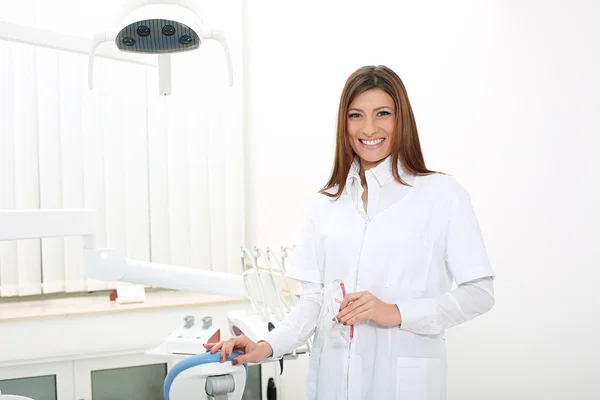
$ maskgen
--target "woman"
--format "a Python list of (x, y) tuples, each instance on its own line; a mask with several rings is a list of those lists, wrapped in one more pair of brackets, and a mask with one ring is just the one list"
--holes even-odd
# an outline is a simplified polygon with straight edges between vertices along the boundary
[(233, 363), (258, 362), (269, 357), (279, 357), (299, 346), (315, 333), (310, 361), (307, 398), (323, 400), (340, 399), (388, 399), (437, 400), (445, 398), (446, 374), (445, 330), (489, 311), (494, 305), (493, 281), (494, 273), (489, 263), (479, 226), (467, 193), (454, 178), (427, 169), (423, 158), (413, 113), (402, 80), (386, 66), (368, 66), (359, 69), (348, 78), (339, 105), (335, 161), (329, 182), (313, 199), (307, 220), (287, 275), (301, 282), (303, 289), (299, 302), (285, 320), (257, 344), (242, 335), (211, 347), (211, 353), (221, 349), (222, 359), (229, 357), (233, 349), (244, 354), (234, 359)]

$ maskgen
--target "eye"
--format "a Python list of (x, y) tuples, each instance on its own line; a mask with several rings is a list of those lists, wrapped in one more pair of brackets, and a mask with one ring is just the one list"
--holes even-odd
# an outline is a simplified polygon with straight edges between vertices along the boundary
[(388, 111), (380, 111), (378, 114), (378, 116), (385, 116), (390, 115), (392, 114)]
[(350, 118), (359, 118), (360, 116), (360, 114), (358, 113), (351, 113), (347, 116)]

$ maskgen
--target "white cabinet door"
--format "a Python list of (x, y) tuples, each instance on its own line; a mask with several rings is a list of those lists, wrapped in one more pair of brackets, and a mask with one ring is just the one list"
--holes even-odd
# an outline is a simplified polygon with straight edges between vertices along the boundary
[[(163, 400), (163, 386), (164, 380), (169, 370), (178, 361), (174, 360), (168, 361), (142, 354), (138, 354), (77, 360), (73, 361), (75, 400)], [(272, 362), (250, 367), (247, 384), (245, 389), (244, 400), (267, 400), (267, 386), (269, 378), (274, 378), (278, 393), (281, 393), (281, 380), (279, 374), (279, 363)]]
[(163, 383), (169, 369), (168, 362), (146, 355), (141, 354), (137, 355), (128, 355), (97, 358), (73, 361), (76, 400), (117, 400), (121, 399), (136, 400), (163, 400)]
[(35, 400), (69, 400), (74, 399), (73, 364), (70, 360), (61, 362), (43, 363), (27, 365), (4, 367), (0, 369), (0, 391), (4, 394), (20, 395), (31, 398)]

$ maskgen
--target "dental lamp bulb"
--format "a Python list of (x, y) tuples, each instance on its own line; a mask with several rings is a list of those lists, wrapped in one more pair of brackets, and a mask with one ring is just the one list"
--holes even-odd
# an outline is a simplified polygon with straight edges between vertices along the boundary
[(119, 50), (127, 52), (149, 54), (163, 54), (183, 52), (198, 49), (201, 43), (201, 36), (207, 36), (202, 30), (202, 25), (188, 10), (176, 5), (150, 5), (135, 10), (129, 14), (121, 24), (121, 27), (115, 38), (115, 44)]

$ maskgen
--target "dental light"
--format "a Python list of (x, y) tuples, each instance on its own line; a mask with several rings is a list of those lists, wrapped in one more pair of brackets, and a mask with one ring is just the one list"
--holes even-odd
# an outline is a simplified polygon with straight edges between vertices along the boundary
[(171, 91), (171, 54), (195, 50), (199, 49), (201, 43), (205, 40), (217, 40), (223, 47), (228, 67), (228, 85), (233, 86), (233, 75), (231, 55), (224, 33), (219, 30), (206, 26), (200, 18), (201, 12), (197, 1), (191, 0), (129, 0), (123, 7), (110, 30), (96, 34), (92, 41), (89, 57), (88, 72), (88, 81), (89, 89), (93, 90), (94, 74), (94, 56), (99, 45), (106, 42), (114, 42), (119, 51), (141, 54), (157, 55), (158, 59), (159, 91), (160, 95), (169, 95)]

